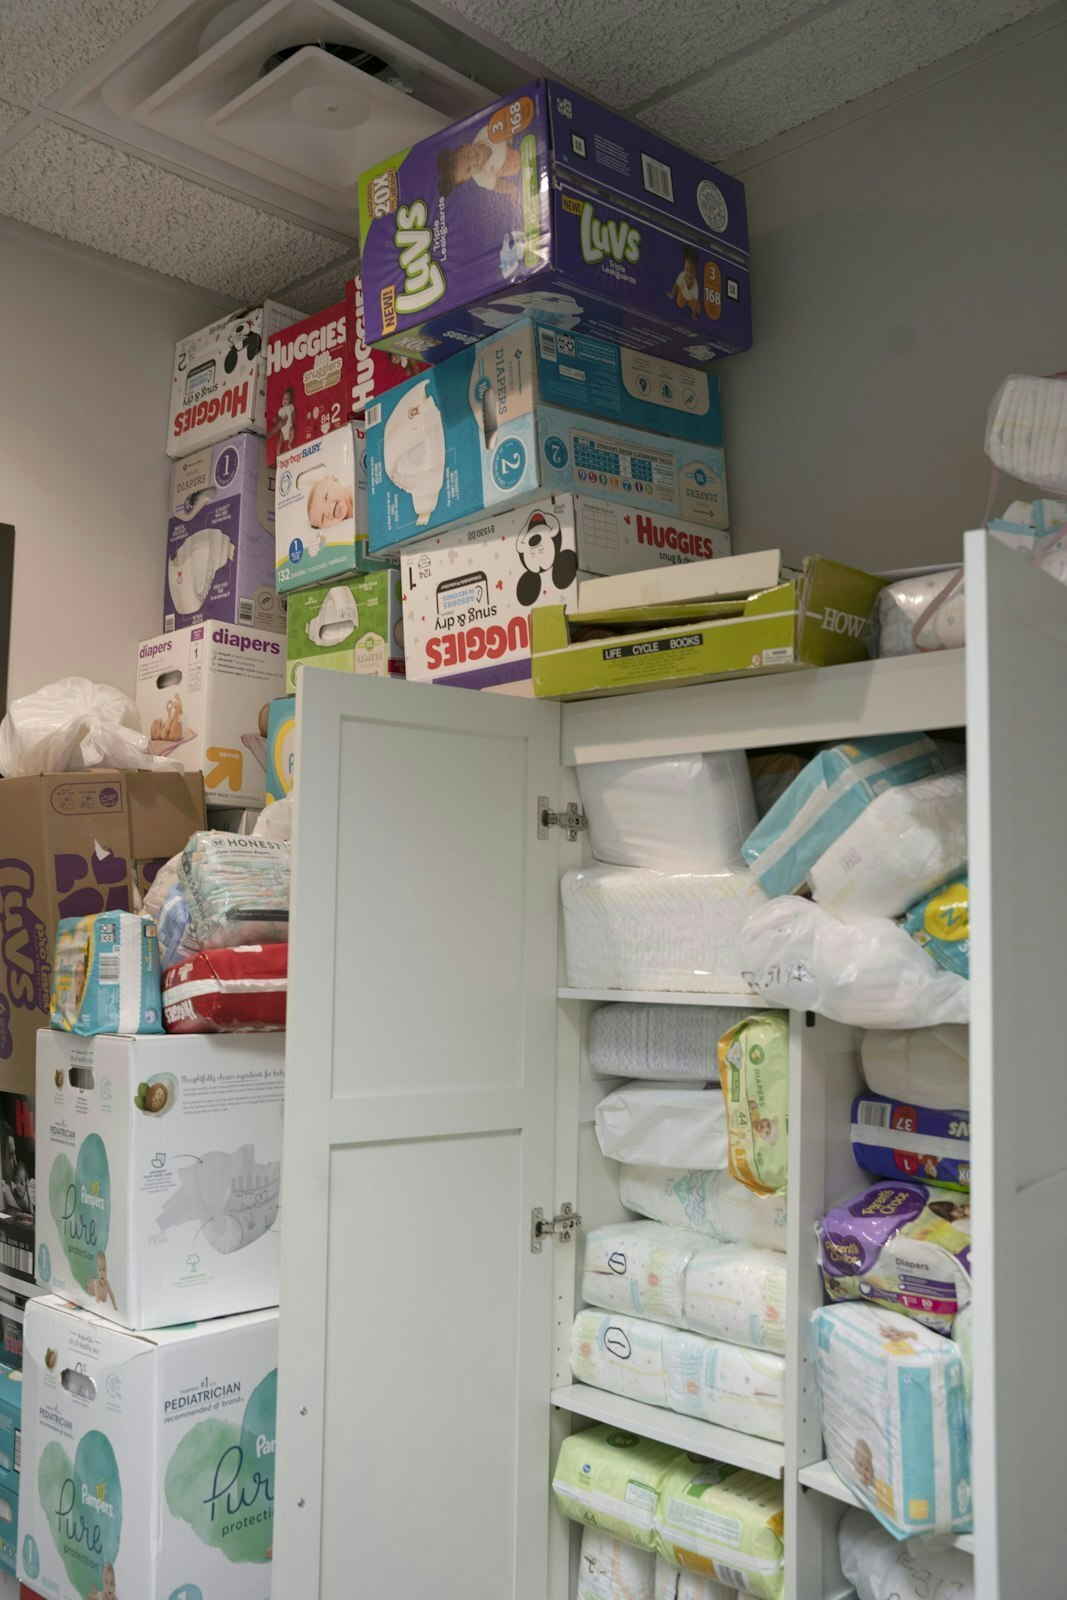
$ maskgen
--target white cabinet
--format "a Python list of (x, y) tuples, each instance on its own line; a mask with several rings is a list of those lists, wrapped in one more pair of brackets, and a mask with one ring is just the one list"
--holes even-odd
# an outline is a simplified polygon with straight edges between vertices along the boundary
[[(584, 850), (540, 818), (577, 798), (574, 766), (620, 756), (816, 742), (866, 733), (967, 727), (971, 781), (972, 1105), (976, 1281), (975, 1483), (979, 1600), (1050, 1600), (1059, 1585), (1056, 1529), (1067, 1424), (1067, 1394), (1043, 1358), (1067, 1320), (1067, 1082), (1056, 1002), (1065, 883), (1058, 799), (1067, 792), (1067, 592), (980, 534), (968, 535), (968, 651), (567, 705), (305, 672), (298, 696), (299, 773), (287, 1081), (275, 1592), (420, 1600), (564, 1600), (572, 1589), (577, 1534), (552, 1505), (548, 1482), (559, 1439), (589, 1418), (607, 1421), (784, 1479), (789, 1600), (834, 1600), (846, 1594), (834, 1538), (844, 1492), (823, 1461), (809, 1350), (810, 1313), (821, 1300), (813, 1226), (827, 1207), (863, 1186), (849, 1149), (849, 1105), (859, 1083), (854, 1030), (801, 1014), (792, 1016), (787, 1437), (781, 1447), (572, 1384), (566, 1357), (583, 1233), (533, 1244), (531, 1215), (574, 1205), (587, 1229), (622, 1217), (613, 1168), (597, 1150), (591, 1112), (611, 1082), (589, 1077), (585, 1042), (591, 1010), (606, 997), (563, 989), (557, 880)], [(740, 1015), (759, 1004), (730, 996)]]

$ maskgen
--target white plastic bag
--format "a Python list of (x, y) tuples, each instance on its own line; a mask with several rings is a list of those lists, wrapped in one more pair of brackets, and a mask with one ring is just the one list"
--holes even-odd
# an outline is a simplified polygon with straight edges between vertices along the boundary
[(663, 1083), (636, 1082), (626, 1085), (600, 1101), (595, 1110), (595, 1132), (602, 1154), (610, 1159), (667, 1168), (714, 1170), (728, 1165), (728, 1134), (726, 1105), (718, 1082), (704, 1088)]
[(958, 1110), (969, 1106), (969, 1029), (958, 1025), (944, 1025), (936, 1028), (866, 1031), (860, 1042), (861, 1067), (868, 1087), (876, 1095), (935, 1110)]
[(847, 1512), (839, 1527), (841, 1566), (846, 1580), (855, 1587), (857, 1600), (975, 1600), (973, 1556), (955, 1548), (952, 1538), (945, 1536), (919, 1537), (900, 1541), (865, 1511), (854, 1509)]
[(76, 676), (60, 680), (14, 702), (0, 725), (0, 772), (9, 777), (82, 770), (99, 766), (130, 770), (182, 771), (182, 764), (174, 759), (154, 756), (148, 751), (149, 740), (141, 730), (140, 714), (132, 701), (115, 688)]
[(277, 842), (289, 842), (291, 838), (293, 811), (293, 801), (291, 795), (270, 803), (261, 811), (252, 829), (251, 837), (271, 840)]
[(665, 758), (621, 760), (578, 767), (578, 781), (594, 856), (600, 862), (672, 873), (714, 873), (740, 864), (740, 845), (757, 823), (752, 781), (744, 751), (728, 751)]

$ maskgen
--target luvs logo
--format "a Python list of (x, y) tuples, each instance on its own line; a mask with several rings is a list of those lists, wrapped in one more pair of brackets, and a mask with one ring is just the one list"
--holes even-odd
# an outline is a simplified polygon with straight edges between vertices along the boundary
[(607, 256), (617, 262), (637, 263), (640, 258), (641, 232), (625, 220), (598, 220), (591, 202), (583, 202), (580, 223), (580, 246), (583, 259), (587, 264), (595, 264)]
[(30, 908), (35, 888), (34, 874), (27, 864), (16, 859), (0, 860), (0, 953), (6, 973), (7, 992), (12, 1006), (47, 1011), (51, 971), (49, 942), (45, 925)]
[(404, 274), (404, 288), (396, 296), (396, 311), (404, 315), (422, 313), (445, 293), (445, 276), (439, 264), (431, 258), (432, 230), (427, 226), (428, 218), (426, 203), (420, 200), (398, 208), (394, 237), (399, 256), (399, 264)]

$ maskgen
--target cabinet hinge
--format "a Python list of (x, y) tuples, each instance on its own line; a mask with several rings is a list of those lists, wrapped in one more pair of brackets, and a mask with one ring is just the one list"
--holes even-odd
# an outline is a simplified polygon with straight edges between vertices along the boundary
[(560, 1207), (560, 1214), (550, 1219), (546, 1219), (543, 1209), (539, 1207), (533, 1208), (531, 1215), (531, 1226), (530, 1247), (532, 1253), (541, 1253), (545, 1237), (550, 1236), (558, 1237), (563, 1243), (569, 1243), (575, 1230), (581, 1227), (582, 1219), (575, 1211), (571, 1203), (567, 1202)]
[(538, 839), (547, 839), (551, 829), (558, 826), (563, 829), (569, 842), (577, 841), (579, 830), (587, 828), (587, 818), (580, 810), (577, 804), (572, 802), (561, 813), (551, 807), (548, 797), (542, 795), (538, 800)]

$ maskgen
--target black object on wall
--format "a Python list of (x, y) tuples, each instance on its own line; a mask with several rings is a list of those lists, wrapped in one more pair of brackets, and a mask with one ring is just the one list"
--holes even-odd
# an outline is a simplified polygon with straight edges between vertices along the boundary
[(6, 703), (12, 602), (15, 530), (13, 526), (0, 523), (0, 716), (6, 712)]

